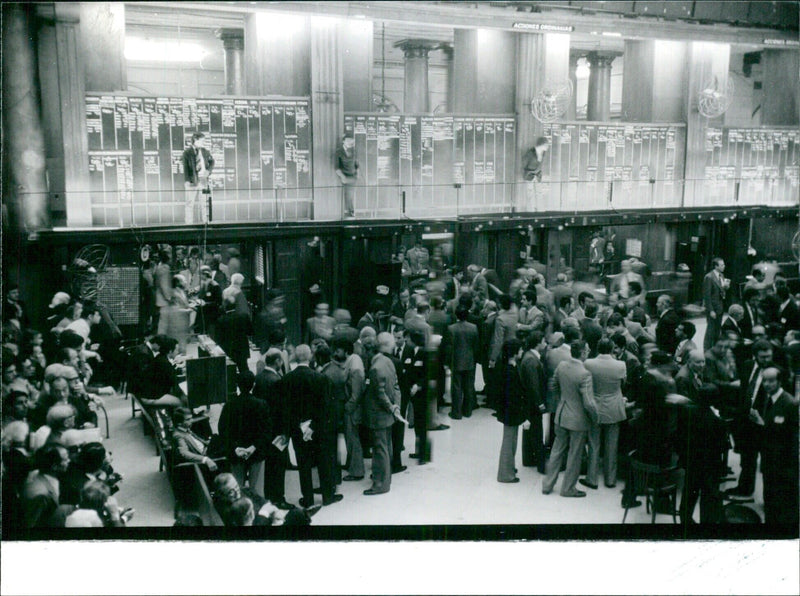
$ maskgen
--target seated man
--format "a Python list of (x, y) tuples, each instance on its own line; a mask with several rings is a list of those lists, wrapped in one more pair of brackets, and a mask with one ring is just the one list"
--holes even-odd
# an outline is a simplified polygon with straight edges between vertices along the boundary
[(23, 525), (28, 528), (43, 527), (63, 527), (66, 514), (66, 510), (60, 506), (59, 498), (60, 494), (60, 478), (66, 471), (69, 464), (69, 458), (67, 450), (63, 446), (56, 444), (44, 445), (35, 455), (35, 469), (28, 477), (22, 490), (21, 499), (23, 515)]
[(134, 510), (130, 508), (121, 509), (115, 498), (111, 496), (108, 486), (102, 482), (95, 480), (88, 480), (81, 490), (79, 507), (68, 516), (65, 521), (65, 527), (69, 528), (92, 527), (124, 527), (133, 516)]
[(151, 344), (156, 356), (145, 370), (146, 380), (137, 397), (143, 405), (153, 407), (180, 407), (184, 402), (185, 398), (177, 397), (180, 393), (177, 380), (177, 374), (171, 360), (178, 354), (178, 342), (173, 338), (163, 335), (157, 335), (152, 339)]

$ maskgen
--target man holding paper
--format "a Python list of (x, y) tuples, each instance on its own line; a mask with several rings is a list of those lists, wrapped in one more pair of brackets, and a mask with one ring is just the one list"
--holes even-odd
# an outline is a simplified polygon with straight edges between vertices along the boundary
[(377, 335), (378, 353), (371, 360), (364, 403), (364, 417), (371, 434), (373, 450), (372, 467), (373, 486), (364, 491), (364, 495), (375, 495), (389, 492), (391, 484), (392, 427), (395, 420), (408, 424), (401, 416), (400, 407), (401, 399), (395, 366), (388, 355), (393, 353), (395, 345), (393, 334), (383, 332)]
[[(292, 443), (297, 458), (302, 496), (300, 506), (306, 508), (314, 504), (313, 484), (311, 471), (315, 464), (315, 453), (316, 445), (311, 441), (319, 440), (318, 432), (320, 428), (328, 383), (325, 376), (309, 367), (312, 356), (310, 346), (301, 343), (295, 350), (296, 368), (285, 375), (282, 382), (286, 404), (287, 420)], [(328, 505), (342, 500), (344, 496), (335, 494), (336, 486), (325, 466), (319, 466), (320, 482), (323, 498), (323, 505)]]

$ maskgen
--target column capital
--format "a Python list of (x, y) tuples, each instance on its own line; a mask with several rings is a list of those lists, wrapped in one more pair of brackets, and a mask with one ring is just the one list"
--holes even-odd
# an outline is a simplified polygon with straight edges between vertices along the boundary
[(244, 50), (244, 29), (238, 28), (220, 28), (215, 31), (216, 37), (222, 40), (224, 49), (227, 50)]
[(448, 43), (440, 43), (437, 49), (441, 50), (444, 53), (446, 60), (453, 60), (454, 54), (454, 48), (452, 44)]
[(622, 55), (622, 52), (602, 51), (592, 51), (585, 54), (588, 60), (591, 68), (603, 68), (610, 67), (615, 58)]
[(53, 2), (51, 3), (44, 3), (36, 5), (35, 13), (38, 18), (46, 22), (53, 23), (80, 24), (80, 3), (73, 3)]
[(430, 51), (441, 48), (441, 42), (422, 39), (405, 39), (399, 41), (394, 44), (394, 47), (398, 47), (403, 50), (405, 58), (427, 58)]

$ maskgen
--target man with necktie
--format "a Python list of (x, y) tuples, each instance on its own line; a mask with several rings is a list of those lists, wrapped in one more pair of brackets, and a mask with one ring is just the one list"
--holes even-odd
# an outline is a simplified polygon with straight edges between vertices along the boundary
[(726, 296), (726, 292), (730, 284), (730, 280), (724, 278), (725, 263), (723, 259), (716, 257), (712, 260), (713, 269), (705, 275), (702, 286), (703, 290), (703, 305), (707, 314), (707, 327), (704, 339), (704, 350), (709, 350), (716, 342), (719, 337), (721, 329), (721, 322), (724, 311), (724, 303)]
[(195, 205), (199, 206), (201, 223), (207, 223), (207, 211), (203, 199), (203, 189), (208, 188), (208, 180), (214, 166), (214, 158), (205, 146), (205, 135), (199, 131), (192, 135), (191, 145), (183, 153), (183, 168), (185, 180), (185, 223), (190, 224), (195, 223), (194, 218)]
[(741, 469), (738, 486), (725, 492), (728, 497), (750, 498), (754, 491), (757, 463), (760, 447), (761, 429), (754, 419), (753, 413), (758, 411), (763, 403), (762, 387), (764, 370), (775, 365), (772, 362), (773, 356), (772, 345), (766, 340), (759, 340), (753, 346), (754, 359), (745, 363), (740, 377), (743, 390), (738, 406), (734, 412), (734, 439), (741, 458)]

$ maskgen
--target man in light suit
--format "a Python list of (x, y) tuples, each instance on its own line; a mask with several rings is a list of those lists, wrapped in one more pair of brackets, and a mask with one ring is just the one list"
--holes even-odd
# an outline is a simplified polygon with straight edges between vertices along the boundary
[(762, 443), (762, 457), (763, 491), (765, 510), (765, 523), (769, 525), (776, 524), (785, 524), (796, 529), (798, 524), (798, 401), (779, 386), (779, 369), (772, 367), (766, 369), (763, 374), (763, 387), (766, 397), (762, 412), (757, 415), (757, 422), (763, 429), (763, 435), (770, 438)]
[(703, 290), (703, 304), (707, 314), (707, 327), (704, 339), (704, 350), (709, 350), (716, 342), (720, 334), (722, 317), (724, 313), (724, 303), (730, 280), (726, 280), (723, 275), (725, 264), (723, 259), (716, 257), (712, 260), (713, 269), (705, 275), (702, 286)]
[(391, 485), (392, 428), (395, 421), (401, 418), (400, 408), (401, 399), (395, 367), (388, 355), (392, 354), (394, 349), (394, 339), (391, 334), (383, 332), (377, 335), (378, 351), (372, 358), (368, 372), (369, 381), (364, 400), (364, 417), (371, 434), (373, 455), (372, 460), (372, 487), (364, 491), (364, 495), (377, 495), (389, 492)]
[(585, 480), (581, 480), (581, 484), (596, 489), (598, 485), (600, 444), (603, 439), (604, 451), (604, 479), (606, 487), (612, 488), (616, 485), (617, 467), (617, 457), (620, 423), (626, 418), (624, 398), (622, 392), (622, 384), (626, 381), (627, 371), (626, 363), (612, 357), (613, 343), (609, 338), (603, 338), (598, 344), (598, 354), (596, 358), (586, 360), (585, 366), (592, 376), (593, 390), (598, 412), (598, 421), (591, 423), (588, 436), (589, 446), (589, 464)]
[(498, 362), (501, 354), (502, 345), (508, 340), (516, 338), (517, 327), (519, 319), (517, 310), (511, 299), (510, 295), (506, 294), (501, 294), (498, 300), (500, 308), (495, 324), (494, 331), (490, 345), (489, 366), (491, 369)]
[(523, 431), (522, 458), (523, 466), (536, 466), (539, 472), (545, 474), (545, 439), (543, 435), (543, 427), (542, 418), (546, 411), (546, 377), (541, 357), (545, 347), (544, 333), (540, 330), (532, 330), (526, 340), (526, 350), (519, 364), (519, 371), (523, 390), (527, 393), (530, 410), (527, 418), (531, 423), (530, 428)]
[(560, 493), (564, 497), (585, 497), (586, 493), (575, 488), (579, 475), (582, 455), (590, 425), (598, 420), (597, 408), (594, 398), (591, 373), (585, 368), (583, 362), (588, 354), (588, 345), (582, 340), (575, 340), (570, 345), (571, 359), (563, 362), (559, 365), (552, 380), (555, 391), (561, 396), (555, 417), (555, 439), (542, 487), (543, 494), (550, 494), (557, 480), (563, 459), (569, 449), (566, 470)]
[(452, 407), (449, 416), (454, 419), (459, 419), (463, 416), (470, 417), (475, 406), (475, 382), (476, 360), (479, 348), (479, 339), (477, 326), (467, 321), (469, 310), (466, 306), (461, 306), (455, 311), (458, 322), (449, 326), (444, 341), (445, 362), (449, 365), (451, 371), (452, 391)]

